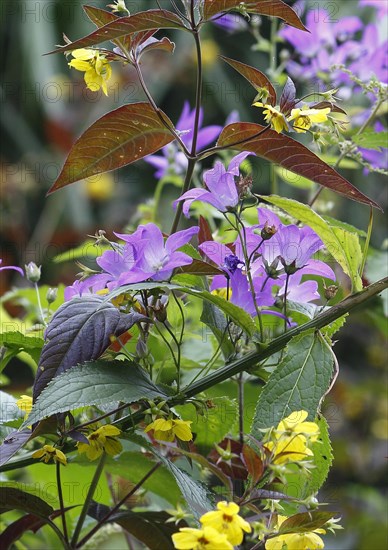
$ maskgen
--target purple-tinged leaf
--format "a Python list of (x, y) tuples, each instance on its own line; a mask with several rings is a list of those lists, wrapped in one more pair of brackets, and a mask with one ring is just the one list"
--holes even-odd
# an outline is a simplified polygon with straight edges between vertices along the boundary
[(248, 445), (244, 444), (242, 449), (241, 458), (245, 465), (247, 470), (250, 475), (252, 479), (252, 483), (255, 485), (259, 482), (263, 475), (264, 471), (264, 467), (263, 462), (260, 457), (254, 449)]
[(320, 101), (320, 102), (313, 104), (310, 105), (309, 108), (314, 109), (321, 109), (330, 108), (332, 113), (333, 112), (337, 112), (342, 114), (347, 115), (346, 111), (345, 111), (337, 105), (336, 104), (329, 101)]
[(253, 67), (235, 60), (229, 58), (221, 55), (221, 59), (227, 63), (244, 77), (248, 80), (248, 81), (258, 92), (261, 87), (267, 89), (269, 94), (267, 103), (275, 107), (277, 98), (276, 92), (272, 84), (265, 74)]
[(75, 298), (63, 304), (54, 315), (46, 331), (45, 336), (48, 341), (43, 348), (37, 371), (33, 389), (34, 402), (42, 391), (53, 378), (78, 364), (98, 359), (111, 343), (110, 336), (118, 336), (131, 328), (135, 323), (145, 320), (145, 317), (137, 313), (123, 314), (110, 303), (97, 296), (87, 296), (80, 298)]
[(276, 163), (293, 172), (309, 179), (344, 196), (349, 199), (372, 206), (381, 210), (380, 206), (357, 189), (343, 177), (302, 144), (283, 134), (278, 133), (259, 124), (241, 122), (231, 124), (225, 127), (220, 136), (217, 145), (243, 151), (252, 151), (257, 155), (271, 162)]
[(82, 48), (88, 48), (109, 40), (114, 40), (138, 32), (155, 29), (167, 28), (186, 29), (182, 19), (172, 12), (165, 10), (154, 9), (137, 13), (133, 15), (119, 18), (107, 24), (91, 33), (87, 36), (65, 45), (55, 50), (48, 52), (48, 54), (64, 52)]
[(140, 47), (141, 50), (140, 55), (144, 55), (143, 54), (153, 50), (157, 50), (164, 51), (169, 53), (173, 53), (175, 48), (175, 44), (166, 37), (163, 37), (163, 38), (159, 40), (155, 40), (155, 41)]
[(29, 429), (13, 432), (6, 437), (0, 447), (0, 466), (8, 462), (12, 456), (18, 452), (29, 439), (32, 433)]
[(279, 534), (295, 533), (310, 532), (320, 528), (328, 522), (335, 514), (334, 512), (319, 511), (299, 513), (286, 519), (279, 528)]
[(98, 29), (120, 18), (111, 12), (103, 9), (87, 5), (83, 5), (83, 9), (90, 20), (95, 24)]
[(295, 11), (281, 0), (265, 0), (247, 1), (243, 2), (236, 0), (204, 0), (204, 5), (203, 9), (204, 13), (204, 18), (207, 20), (222, 12), (235, 10), (239, 11), (243, 8), (245, 12), (280, 18), (288, 24), (296, 28), (307, 31), (307, 30), (298, 16)]
[(280, 98), (280, 109), (283, 114), (287, 116), (295, 106), (296, 102), (296, 89), (294, 83), (288, 76), (287, 81)]
[(150, 105), (146, 101), (123, 106), (105, 115), (88, 128), (73, 146), (58, 178), (49, 191), (51, 193), (65, 186), (90, 176), (116, 169), (129, 164), (157, 151), (175, 139), (166, 125), (173, 125), (161, 110), (160, 114), (166, 122), (165, 125)]
[[(56, 510), (50, 515), (50, 519), (40, 517), (34, 514), (28, 514), (20, 518), (9, 525), (0, 536), (0, 546), (3, 550), (7, 550), (12, 547), (15, 542), (21, 538), (26, 531), (32, 531), (34, 534), (51, 520), (62, 515), (62, 510)], [(65, 512), (74, 508), (74, 506), (65, 508)]]
[[(166, 523), (166, 521), (172, 517), (166, 512), (162, 511), (156, 511), (135, 512), (128, 510), (116, 511), (107, 521), (119, 524), (124, 530), (132, 534), (140, 541), (153, 550), (173, 550), (174, 546), (171, 539), (171, 535), (179, 529), (174, 523)], [(106, 505), (92, 501), (87, 514), (99, 522), (112, 510)], [(186, 522), (180, 521), (179, 527), (187, 526)]]
[(17, 509), (43, 517), (47, 518), (52, 514), (54, 510), (47, 502), (33, 494), (27, 493), (15, 487), (3, 486), (0, 489), (0, 513), (4, 513), (4, 512)]
[(208, 276), (219, 275), (224, 275), (224, 271), (209, 263), (198, 259), (194, 259), (192, 263), (188, 265), (178, 268), (175, 272), (176, 275), (183, 273), (197, 275), (204, 275)]

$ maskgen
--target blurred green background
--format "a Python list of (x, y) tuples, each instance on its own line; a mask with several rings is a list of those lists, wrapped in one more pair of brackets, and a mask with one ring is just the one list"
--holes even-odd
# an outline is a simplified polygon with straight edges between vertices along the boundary
[[(54, 286), (60, 282), (71, 283), (79, 269), (71, 262), (57, 264), (53, 260), (57, 255), (82, 243), (87, 234), (93, 234), (99, 229), (120, 231), (130, 222), (136, 220), (137, 206), (151, 199), (156, 185), (152, 168), (144, 161), (87, 182), (78, 183), (49, 196), (45, 196), (57, 176), (71, 144), (91, 123), (107, 112), (123, 104), (145, 99), (133, 69), (115, 66), (108, 97), (88, 91), (84, 86), (82, 73), (68, 69), (65, 56), (43, 54), (62, 42), (63, 31), (72, 41), (94, 29), (77, 0), (1, 0), (0, 107), (1, 143), (1, 256), (5, 264), (23, 265), (31, 260), (42, 265), (42, 282)], [(387, 326), (381, 299), (377, 299), (353, 314), (339, 334), (335, 348), (341, 368), (336, 386), (326, 400), (325, 411), (332, 433), (335, 463), (329, 479), (320, 498), (342, 514), (345, 530), (338, 533), (335, 539), (328, 537), (326, 548), (338, 550), (385, 550), (388, 546), (386, 527), (387, 517), (386, 493), (388, 413), (387, 406)], [(237, 109), (241, 120), (252, 121), (259, 120), (258, 110), (250, 106), (254, 97), (251, 87), (217, 57), (221, 53), (267, 71), (269, 63), (268, 52), (255, 50), (256, 39), (250, 31), (233, 34), (209, 24), (203, 31), (205, 124), (223, 124), (230, 112)], [(175, 123), (186, 99), (193, 105), (195, 69), (194, 44), (186, 33), (165, 32), (177, 44), (174, 55), (158, 52), (152, 53), (143, 60), (144, 77), (156, 101)], [(328, 209), (330, 215), (366, 230), (369, 217), (368, 208), (325, 191), (318, 207)], [(367, 264), (367, 277), (370, 282), (387, 274), (387, 254), (382, 251), (386, 228), (385, 215), (377, 213), (371, 245), (375, 249)], [(387, 209), (386, 183), (383, 176), (374, 174), (365, 175), (362, 168), (340, 170), (350, 181)], [(20, 393), (33, 382), (29, 369), (15, 361), (6, 370), (13, 392)], [(253, 159), (254, 190), (263, 194), (270, 192), (270, 167), (264, 162)], [(168, 231), (172, 215), (169, 203), (179, 190), (172, 185), (166, 187), (160, 214), (161, 222)], [(359, 13), (358, 1), (312, 2), (328, 9), (334, 3), (340, 14)], [(279, 193), (305, 201), (309, 192), (279, 181)], [(19, 283), (9, 270), (1, 276), (1, 293)], [(126, 3), (131, 12), (156, 6), (155, 1), (140, 0)], [(263, 18), (261, 32), (266, 39), (270, 36), (270, 20)], [(92, 5), (105, 8), (106, 0), (93, 0)], [(162, 0), (163, 8), (170, 5), (167, 0)], [(286, 46), (279, 43), (278, 53)]]

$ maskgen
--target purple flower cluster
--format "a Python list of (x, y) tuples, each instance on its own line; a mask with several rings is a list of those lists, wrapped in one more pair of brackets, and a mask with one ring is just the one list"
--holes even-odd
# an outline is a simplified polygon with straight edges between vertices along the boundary
[[(331, 69), (336, 65), (343, 65), (363, 81), (367, 82), (374, 76), (384, 83), (388, 82), (387, 59), (387, 40), (379, 34), (379, 30), (375, 24), (365, 25), (359, 17), (355, 16), (344, 17), (338, 20), (332, 20), (329, 13), (323, 8), (307, 12), (306, 25), (310, 32), (309, 35), (295, 28), (288, 26), (281, 31), (281, 36), (294, 47), (297, 59), (291, 59), (287, 65), (288, 72), (295, 78), (307, 80), (315, 79), (322, 80), (327, 84), (328, 78), (334, 86), (345, 85), (350, 89), (354, 86), (348, 75), (341, 71)], [(388, 4), (384, 2), (374, 2), (366, 0), (359, 5)]]
[(168, 237), (165, 242), (161, 231), (153, 222), (145, 225), (140, 225), (133, 234), (115, 234), (126, 243), (122, 246), (116, 245), (115, 249), (106, 251), (97, 259), (97, 263), (103, 271), (81, 281), (77, 281), (65, 290), (65, 299), (69, 300), (74, 296), (79, 296), (105, 290), (113, 290), (123, 285), (142, 282), (148, 280), (159, 281), (168, 280), (176, 268), (191, 264), (193, 260), (190, 256), (177, 250), (190, 241), (193, 236), (198, 233), (198, 227), (192, 227), (186, 230), (180, 231)]
[(246, 246), (255, 293), (255, 305), (247, 277), (242, 244), (238, 238), (234, 243), (227, 245), (211, 241), (206, 241), (200, 245), (201, 251), (220, 268), (224, 270), (225, 275), (218, 275), (213, 278), (211, 290), (230, 288), (230, 301), (243, 308), (252, 315), (256, 315), (256, 306), (273, 306), (278, 298), (283, 298), (287, 282), (287, 299), (297, 302), (306, 303), (319, 299), (318, 286), (316, 281), (302, 281), (303, 275), (316, 275), (335, 280), (335, 273), (325, 262), (311, 258), (315, 253), (323, 247), (322, 241), (311, 228), (292, 225), (284, 225), (272, 211), (264, 208), (258, 208), (259, 224), (246, 229)]

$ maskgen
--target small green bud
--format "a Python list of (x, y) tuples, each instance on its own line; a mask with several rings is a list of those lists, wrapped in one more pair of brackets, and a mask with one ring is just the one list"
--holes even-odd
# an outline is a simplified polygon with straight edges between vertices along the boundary
[(33, 283), (37, 283), (40, 279), (41, 275), (41, 266), (38, 267), (34, 262), (29, 262), (29, 264), (25, 265), (26, 276), (29, 281)]
[(57, 299), (58, 289), (56, 288), (50, 288), (47, 290), (46, 299), (49, 304), (53, 303)]

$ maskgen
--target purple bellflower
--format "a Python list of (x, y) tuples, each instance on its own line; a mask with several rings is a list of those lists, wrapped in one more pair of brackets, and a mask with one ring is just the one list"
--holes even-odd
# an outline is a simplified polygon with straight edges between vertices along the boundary
[(199, 201), (210, 204), (222, 212), (225, 212), (236, 207), (239, 201), (239, 195), (234, 178), (239, 175), (239, 166), (247, 156), (253, 154), (249, 152), (242, 152), (232, 159), (227, 169), (226, 169), (221, 161), (216, 161), (214, 168), (205, 172), (203, 176), (207, 189), (194, 188), (186, 192), (173, 203), (175, 208), (177, 203), (183, 201), (183, 214), (188, 217), (191, 204), (195, 201)]
[[(156, 168), (155, 176), (159, 179), (166, 176), (172, 166), (174, 174), (184, 174), (187, 167), (187, 159), (184, 154), (179, 150), (177, 145), (174, 142), (162, 148), (162, 155), (149, 155), (144, 160)], [(186, 147), (191, 150), (195, 117), (195, 109), (191, 110), (188, 102), (186, 101), (179, 119), (176, 125), (176, 129), (179, 133), (182, 140)], [(201, 109), (200, 113), (198, 138), (197, 139), (197, 151), (203, 149), (216, 140), (223, 128), (218, 125), (207, 126), (202, 128), (203, 118), (203, 110)]]
[(168, 280), (176, 268), (193, 263), (192, 257), (177, 250), (189, 242), (199, 230), (198, 226), (177, 232), (164, 240), (161, 230), (153, 223), (140, 226), (132, 235), (122, 234), (115, 234), (125, 241), (125, 245), (119, 246), (114, 250), (105, 251), (97, 261), (98, 265), (104, 270), (82, 281), (77, 281), (65, 290), (65, 296), (67, 300), (73, 297), (98, 292), (103, 293), (104, 289), (113, 290), (123, 285), (137, 283), (148, 280), (159, 281)]

